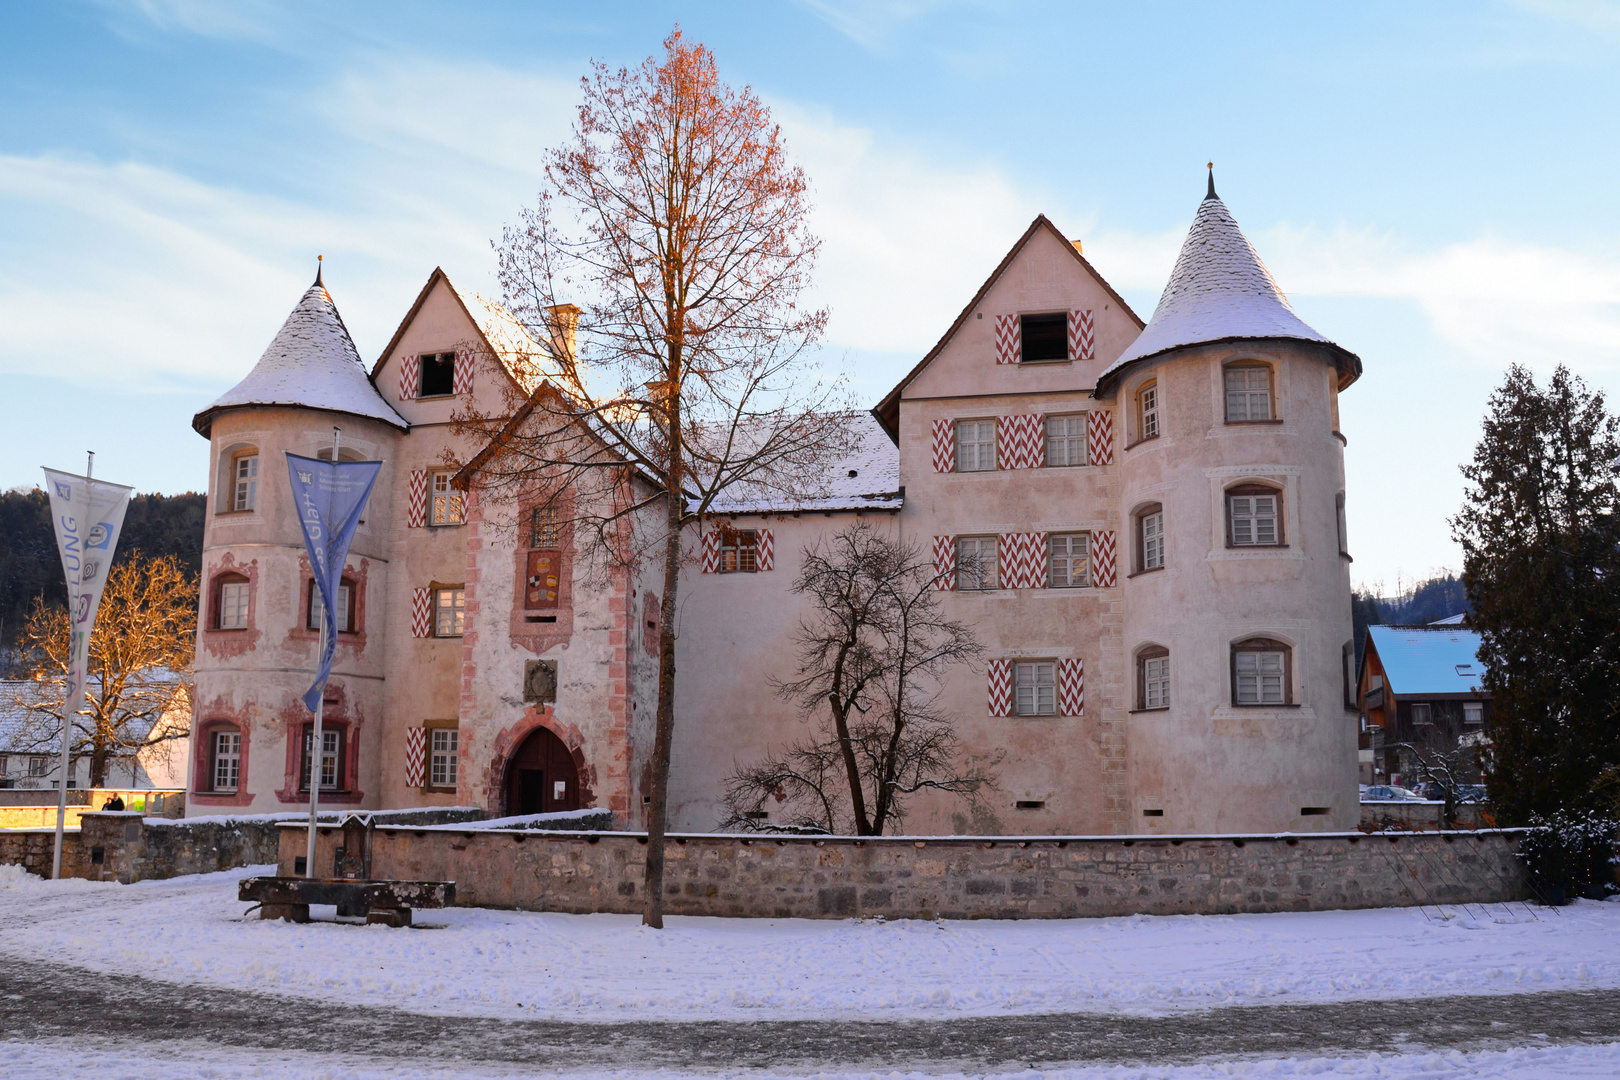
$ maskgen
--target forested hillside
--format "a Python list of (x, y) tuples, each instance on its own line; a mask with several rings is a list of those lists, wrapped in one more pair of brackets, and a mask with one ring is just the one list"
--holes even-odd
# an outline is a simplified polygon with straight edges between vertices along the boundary
[[(48, 603), (65, 603), (66, 591), (62, 566), (56, 550), (46, 494), (41, 490), (17, 489), (0, 494), (0, 646), (15, 645), (36, 596), (44, 596)], [(195, 574), (200, 571), (205, 512), (205, 496), (194, 492), (177, 495), (137, 495), (131, 500), (114, 562), (119, 563), (138, 550), (149, 556), (175, 555)]]

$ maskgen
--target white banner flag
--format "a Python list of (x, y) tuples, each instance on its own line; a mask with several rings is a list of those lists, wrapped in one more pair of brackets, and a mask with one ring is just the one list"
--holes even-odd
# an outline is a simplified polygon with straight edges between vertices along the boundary
[(53, 862), (53, 877), (60, 877), (61, 841), (70, 768), (70, 752), (73, 724), (84, 700), (91, 635), (129, 500), (134, 489), (44, 468), (52, 519), (67, 584), (69, 628), (69, 671), (63, 709), (63, 736), (56, 846)]

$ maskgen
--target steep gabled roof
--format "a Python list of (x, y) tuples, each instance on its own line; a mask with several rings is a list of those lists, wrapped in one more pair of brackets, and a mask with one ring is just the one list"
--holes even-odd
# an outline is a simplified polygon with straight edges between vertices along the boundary
[(1375, 625), (1368, 627), (1369, 639), (1381, 665), (1391, 692), (1402, 697), (1442, 694), (1480, 693), (1485, 665), (1477, 658), (1482, 636), (1477, 632), (1458, 625), (1396, 626)]
[(1361, 374), (1361, 359), (1321, 335), (1301, 320), (1215, 190), (1211, 176), (1207, 195), (1199, 206), (1170, 277), (1151, 319), (1141, 334), (1098, 379), (1098, 393), (1103, 393), (1131, 365), (1183, 347), (1253, 339), (1287, 339), (1316, 343), (1330, 351), (1341, 372), (1341, 389)]
[(1044, 214), (1039, 214), (992, 272), (936, 344), (900, 382), (870, 411), (891, 438), (898, 441), (898, 414), (900, 397), (906, 386), (920, 374), (944, 348), (977, 307), (990, 289), (1035, 235), (1042, 229), (1049, 231), (1089, 274), (1102, 285), (1112, 299), (1139, 327), (1144, 324), (1129, 305), (1096, 270)]
[(534, 360), (550, 356), (550, 350), (539, 343), (505, 307), (476, 293), (464, 293), (454, 285), (442, 268), (436, 267), (373, 366), (370, 375), (375, 380), (387, 358), (391, 355), (433, 289), (442, 281), (475, 328), (481, 342), (526, 393), (532, 392), (543, 374), (533, 368)]
[(228, 409), (253, 406), (286, 406), (319, 409), (370, 418), (407, 430), (409, 425), (376, 391), (328, 291), (318, 276), (315, 284), (306, 291), (255, 366), (243, 380), (194, 417), (193, 428), (206, 437), (217, 414)]

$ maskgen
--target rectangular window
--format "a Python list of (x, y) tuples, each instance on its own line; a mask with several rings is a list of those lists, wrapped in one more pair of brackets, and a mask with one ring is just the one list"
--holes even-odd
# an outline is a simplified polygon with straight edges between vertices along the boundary
[(451, 483), (454, 473), (448, 471), (432, 472), (430, 479), (430, 504), (429, 525), (434, 526), (460, 525), (462, 517), (462, 494), (454, 489)]
[(1056, 661), (1034, 661), (1030, 662), (1019, 662), (1014, 665), (1015, 715), (1026, 716), (1056, 715)]
[(1464, 702), (1463, 707), (1463, 717), (1465, 725), (1483, 725), (1483, 704), (1478, 702)]
[(1272, 413), (1269, 368), (1261, 366), (1234, 366), (1224, 369), (1226, 422), (1240, 422), (1273, 419)]
[(1148, 709), (1166, 708), (1170, 705), (1169, 655), (1147, 658), (1142, 661), (1143, 671), (1143, 708)]
[(434, 598), (434, 637), (453, 638), (464, 636), (464, 610), (465, 606), (464, 589), (460, 588), (435, 589)]
[(1087, 465), (1086, 424), (1086, 413), (1055, 415), (1046, 417), (1046, 465), (1051, 468)]
[(48, 758), (44, 756), (32, 756), (28, 759), (27, 776), (35, 778), (44, 777), (48, 770)]
[(1142, 563), (1142, 570), (1152, 570), (1161, 568), (1165, 565), (1164, 516), (1162, 510), (1144, 514), (1140, 518)]
[(220, 586), (219, 599), (219, 620), (218, 625), (220, 629), (246, 629), (250, 586), (248, 582), (226, 582)]
[(429, 786), (453, 788), (457, 785), (458, 750), (458, 731), (454, 729), (433, 729), (431, 733)]
[[(351, 615), (351, 586), (346, 582), (340, 585), (335, 607), (338, 628), (340, 632), (352, 632), (354, 627)], [(322, 612), (319, 591), (314, 579), (308, 579), (308, 601), (306, 613), (306, 629), (318, 630), (321, 624)]]
[(442, 396), (452, 394), (454, 390), (454, 374), (455, 352), (444, 352), (442, 353), (428, 353), (420, 355), (420, 397)]
[(1159, 410), (1156, 383), (1149, 383), (1140, 390), (1139, 397), (1140, 439), (1156, 438), (1159, 434)]
[(530, 527), (529, 546), (535, 548), (556, 548), (559, 543), (558, 515), (556, 507), (534, 507), (530, 512)]
[(1411, 707), (1411, 721), (1414, 726), (1432, 726), (1432, 716), (1430, 703), (1413, 703)]
[(1271, 546), (1279, 543), (1277, 496), (1273, 495), (1233, 495), (1228, 497), (1231, 545), (1236, 546)]
[(1068, 360), (1067, 339), (1067, 312), (1027, 315), (1021, 317), (1021, 361), (1025, 363), (1063, 361)]
[(258, 455), (241, 455), (233, 460), (232, 479), (233, 490), (230, 508), (235, 511), (245, 511), (254, 509), (256, 502), (256, 483), (258, 467)]
[(957, 458), (957, 472), (979, 471), (992, 471), (996, 469), (996, 422), (992, 420), (959, 421), (956, 426)]
[(1244, 650), (1235, 653), (1236, 703), (1242, 705), (1285, 704), (1284, 667), (1284, 652)]
[[(322, 728), (321, 778), (321, 790), (336, 790), (338, 786), (341, 732)], [(303, 746), (303, 760), (301, 774), (301, 790), (308, 790), (310, 779), (310, 749), (313, 742), (313, 728), (308, 726), (304, 729)]]
[(240, 732), (219, 731), (214, 734), (214, 761), (212, 773), (212, 790), (219, 792), (233, 792), (237, 790), (239, 781), (240, 753)]
[(1088, 543), (1089, 537), (1087, 533), (1051, 534), (1048, 541), (1050, 562), (1049, 571), (1049, 586), (1053, 588), (1069, 588), (1084, 587), (1088, 585)]
[(957, 589), (965, 591), (993, 590), (997, 588), (997, 537), (960, 537), (957, 541)]
[(724, 529), (722, 534), (719, 572), (724, 573), (752, 573), (757, 571), (757, 532), (750, 530), (740, 530)]

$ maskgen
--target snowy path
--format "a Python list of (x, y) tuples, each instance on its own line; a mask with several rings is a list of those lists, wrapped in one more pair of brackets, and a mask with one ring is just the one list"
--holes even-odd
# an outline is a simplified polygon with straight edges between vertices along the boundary
[(450, 1016), (597, 1021), (945, 1018), (1070, 1012), (1169, 1015), (1233, 1006), (1620, 988), (1620, 903), (1583, 903), (1555, 911), (1510, 905), (1237, 916), (1151, 917), (1056, 921), (935, 923), (672, 918), (665, 932), (643, 930), (634, 918), (459, 908), (422, 915), (443, 929), (399, 931), (328, 923), (302, 926), (246, 920), (234, 891), (241, 871), (124, 886), (73, 881), (49, 884), (0, 868), (0, 953), (49, 964), (154, 980)]

